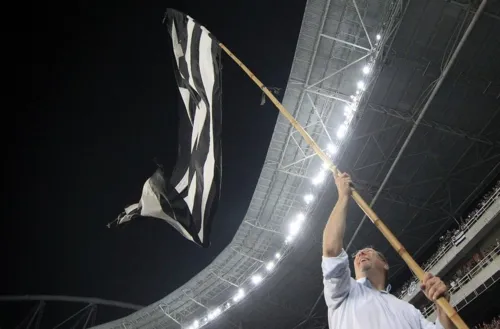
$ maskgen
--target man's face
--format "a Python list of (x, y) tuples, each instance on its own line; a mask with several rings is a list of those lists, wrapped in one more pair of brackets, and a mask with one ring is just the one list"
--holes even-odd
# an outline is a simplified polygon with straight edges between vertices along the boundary
[(366, 272), (373, 270), (385, 272), (388, 268), (387, 264), (382, 255), (380, 254), (372, 248), (366, 248), (359, 251), (355, 254), (354, 261), (354, 265), (357, 278), (366, 276)]

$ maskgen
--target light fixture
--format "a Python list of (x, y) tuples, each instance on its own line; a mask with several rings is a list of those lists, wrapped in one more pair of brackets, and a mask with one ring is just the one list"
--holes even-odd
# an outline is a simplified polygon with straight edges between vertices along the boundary
[(365, 85), (364, 81), (358, 81), (357, 86), (357, 88), (364, 91), (365, 89)]
[(381, 39), (381, 35), (379, 34), (376, 35), (376, 40), (380, 40)]
[(339, 128), (337, 132), (337, 137), (340, 139), (344, 138), (347, 132), (347, 127), (348, 129), (347, 125), (343, 124), (339, 127)]
[(349, 125), (352, 120), (354, 116), (353, 113), (349, 113), (351, 114), (346, 115), (346, 118), (344, 122), (344, 125)]
[(312, 184), (314, 185), (318, 185), (322, 183), (325, 179), (325, 175), (326, 176), (324, 171), (320, 171), (316, 177), (312, 180)]
[(360, 93), (360, 91), (358, 89), (356, 92), (356, 95), (359, 95)]
[(338, 149), (336, 145), (331, 143), (327, 145), (327, 148), (328, 152), (332, 153), (330, 154), (334, 154), (336, 153)]
[(327, 162), (323, 162), (322, 167), (324, 169), (329, 169), (329, 164)]
[(290, 235), (286, 237), (285, 242), (286, 244), (290, 243), (293, 239), (293, 236)]
[(208, 320), (212, 320), (219, 316), (221, 314), (221, 310), (222, 309), (218, 308), (208, 314)]
[(267, 263), (266, 266), (266, 270), (268, 271), (272, 271), (275, 265), (274, 262), (271, 261)]
[(290, 223), (289, 229), (289, 233), (291, 237), (295, 237), (297, 235), (299, 231), (301, 226), (301, 222), (297, 220), (298, 221), (292, 221), (294, 222)]
[(263, 279), (261, 275), (257, 274), (253, 276), (251, 280), (254, 285), (258, 285)]
[(306, 194), (304, 197), (304, 201), (308, 204), (314, 200), (314, 196), (311, 194)]
[(363, 74), (365, 74), (365, 75), (369, 74), (371, 70), (369, 66), (367, 65), (365, 65), (362, 70)]
[(275, 256), (276, 259), (278, 259), (282, 256), (281, 255), (280, 253), (276, 253)]
[(233, 301), (236, 302), (237, 302), (244, 298), (245, 294), (245, 293), (244, 289), (240, 288), (233, 298)]
[(193, 323), (192, 327), (195, 329), (198, 329), (199, 327), (199, 321), (197, 320), (196, 319)]
[(305, 219), (305, 214), (301, 212), (302, 213), (298, 213), (297, 215), (297, 219), (300, 221), (304, 221)]

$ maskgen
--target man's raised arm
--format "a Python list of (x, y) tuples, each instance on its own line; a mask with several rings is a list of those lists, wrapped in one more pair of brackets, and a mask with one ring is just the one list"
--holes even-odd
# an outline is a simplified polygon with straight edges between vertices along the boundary
[(351, 179), (348, 174), (344, 173), (335, 177), (335, 182), (337, 186), (339, 197), (326, 225), (323, 234), (323, 257), (336, 257), (341, 253), (343, 246), (343, 241), (348, 203), (351, 192), (350, 183), (351, 185)]
[(350, 273), (348, 257), (345, 251), (343, 251), (343, 241), (347, 211), (348, 202), (351, 191), (350, 187), (351, 179), (347, 174), (341, 174), (335, 178), (339, 196), (338, 200), (329, 218), (324, 230), (323, 237), (323, 249), (322, 266), (324, 289), (324, 295), (327, 306), (332, 309), (337, 309), (348, 296), (350, 288)]

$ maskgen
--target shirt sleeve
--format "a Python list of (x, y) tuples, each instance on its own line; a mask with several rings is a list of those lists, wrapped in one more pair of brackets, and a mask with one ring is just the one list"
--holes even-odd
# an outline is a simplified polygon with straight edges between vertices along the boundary
[(351, 282), (351, 275), (349, 265), (348, 257), (344, 249), (337, 257), (322, 257), (322, 266), (324, 289), (324, 295), (327, 306), (334, 309), (339, 307), (349, 294)]

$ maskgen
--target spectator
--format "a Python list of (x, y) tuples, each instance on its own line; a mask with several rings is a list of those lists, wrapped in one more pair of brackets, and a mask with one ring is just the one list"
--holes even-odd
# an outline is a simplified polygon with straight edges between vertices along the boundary
[[(439, 239), (439, 244), (436, 251), (427, 261), (422, 264), (424, 271), (429, 271), (446, 252), (453, 247), (453, 238), (460, 230), (466, 232), (483, 213), (486, 209), (483, 208), (489, 204), (493, 195), (495, 195), (495, 201), (500, 194), (496, 193), (500, 190), (500, 180), (498, 180), (493, 189), (485, 194), (479, 201), (475, 209), (468, 214), (466, 218), (460, 218), (458, 225), (459, 229), (447, 230)], [(461, 277), (467, 273), (485, 257), (479, 252), (473, 256), (471, 261), (463, 268), (464, 272), (460, 269), (457, 272), (453, 277), (453, 281), (458, 281)], [(411, 293), (410, 284), (413, 280), (407, 282), (401, 287), (396, 295), (400, 298), (404, 297), (406, 294)], [(484, 250), (484, 254), (488, 254), (496, 246), (492, 245), (489, 250)], [(500, 241), (497, 237), (495, 245), (500, 245)]]

